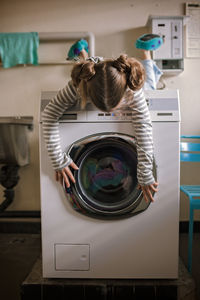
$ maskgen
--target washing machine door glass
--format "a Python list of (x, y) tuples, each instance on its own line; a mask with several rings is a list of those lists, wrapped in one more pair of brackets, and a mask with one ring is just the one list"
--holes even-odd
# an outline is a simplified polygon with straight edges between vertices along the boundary
[(135, 144), (133, 138), (131, 142), (117, 136), (102, 137), (104, 138), (95, 139), (88, 142), (82, 141), (82, 143), (74, 144), (69, 154), (77, 165), (79, 166), (79, 170), (74, 173), (76, 184), (72, 186), (71, 196), (78, 207), (84, 212), (107, 216), (117, 216), (126, 214), (135, 211), (139, 205), (141, 206), (142, 195), (141, 191), (137, 187), (137, 153)]

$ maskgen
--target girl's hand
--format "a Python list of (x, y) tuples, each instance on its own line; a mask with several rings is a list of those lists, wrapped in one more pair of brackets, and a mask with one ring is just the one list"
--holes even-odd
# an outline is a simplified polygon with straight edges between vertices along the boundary
[(138, 188), (142, 190), (144, 198), (146, 203), (150, 202), (148, 201), (154, 202), (154, 199), (152, 195), (153, 192), (157, 192), (158, 191), (157, 186), (158, 188), (158, 182), (156, 182), (154, 183), (149, 185), (141, 186), (140, 184)]
[(57, 181), (59, 181), (63, 186), (63, 179), (65, 183), (67, 188), (71, 187), (70, 186), (70, 182), (71, 180), (74, 184), (75, 183), (75, 179), (69, 167), (74, 168), (72, 169), (77, 170), (79, 169), (77, 165), (73, 162), (68, 166), (66, 167), (61, 170), (55, 172), (56, 180)]

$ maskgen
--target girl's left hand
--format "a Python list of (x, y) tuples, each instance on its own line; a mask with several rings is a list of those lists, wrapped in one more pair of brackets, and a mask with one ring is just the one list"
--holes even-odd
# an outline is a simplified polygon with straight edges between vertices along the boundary
[(74, 183), (75, 183), (75, 179), (70, 169), (70, 167), (75, 170), (78, 170), (79, 169), (77, 165), (73, 162), (70, 162), (72, 163), (68, 166), (63, 168), (63, 169), (56, 171), (55, 172), (56, 181), (59, 181), (63, 186), (63, 179), (65, 183), (67, 188), (71, 187), (70, 186), (70, 181)]
[(142, 190), (144, 198), (146, 203), (150, 202), (148, 201), (154, 202), (154, 199), (152, 194), (154, 193), (152, 192), (156, 192), (158, 191), (157, 186), (158, 188), (158, 182), (154, 182), (153, 184), (143, 186), (141, 185), (140, 184), (138, 188)]

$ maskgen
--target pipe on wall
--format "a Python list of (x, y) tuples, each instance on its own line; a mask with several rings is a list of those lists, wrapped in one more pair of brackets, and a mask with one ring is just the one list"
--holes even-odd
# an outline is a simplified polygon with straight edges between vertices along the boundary
[(68, 41), (74, 41), (80, 39), (86, 39), (88, 40), (89, 50), (89, 55), (91, 56), (95, 56), (95, 38), (93, 33), (91, 32), (40, 32), (42, 33), (38, 33), (40, 42), (49, 42)]

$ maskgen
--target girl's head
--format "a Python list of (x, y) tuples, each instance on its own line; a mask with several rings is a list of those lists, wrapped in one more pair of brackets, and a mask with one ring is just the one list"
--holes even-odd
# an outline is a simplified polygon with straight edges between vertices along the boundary
[(123, 97), (125, 97), (127, 87), (134, 91), (138, 90), (142, 87), (144, 83), (145, 75), (144, 68), (140, 62), (133, 58), (129, 58), (125, 55), (121, 55), (118, 59), (114, 60), (106, 60), (102, 62), (96, 63), (89, 60), (78, 63), (73, 67), (71, 75), (74, 85), (79, 89), (82, 100), (82, 107), (84, 107), (88, 98), (92, 101), (97, 108), (101, 110), (106, 112), (111, 111), (118, 106)]

